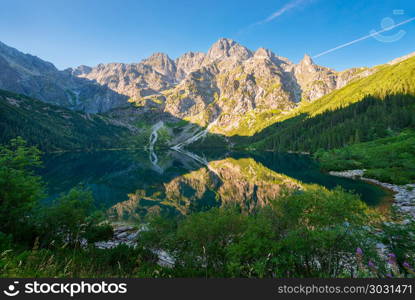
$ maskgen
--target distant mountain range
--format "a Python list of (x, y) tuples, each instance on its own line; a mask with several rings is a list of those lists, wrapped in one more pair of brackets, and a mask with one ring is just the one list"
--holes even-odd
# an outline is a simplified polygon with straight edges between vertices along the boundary
[[(254, 52), (230, 39), (219, 39), (206, 54), (189, 52), (174, 60), (162, 53), (156, 53), (140, 62), (131, 64), (119, 63), (100, 64), (96, 67), (80, 66), (74, 69), (58, 70), (54, 65), (29, 54), (24, 54), (0, 42), (0, 88), (28, 95), (50, 103), (88, 112), (102, 112), (125, 105), (127, 99), (138, 102), (146, 100), (148, 96), (166, 98), (163, 107), (168, 111), (181, 116), (194, 116), (207, 109), (214, 100), (215, 92), (218, 98), (231, 98), (238, 103), (236, 112), (242, 113), (247, 110), (260, 109), (264, 104), (270, 108), (287, 107), (287, 103), (296, 103), (302, 99), (314, 100), (343, 85), (358, 75), (363, 76), (369, 74), (364, 67), (338, 73), (331, 69), (315, 65), (307, 54), (299, 64), (294, 64), (287, 59), (276, 55), (269, 50), (261, 48)], [(217, 101), (220, 108), (226, 107), (225, 103)], [(179, 92), (179, 101), (172, 95)], [(170, 90), (171, 97), (165, 95)], [(197, 89), (191, 92), (192, 87)]]
[[(24, 54), (0, 42), (0, 89), (26, 95), (51, 104), (86, 113), (104, 113), (118, 124), (127, 128), (135, 125), (142, 134), (151, 135), (152, 127), (158, 123), (157, 130), (164, 129), (170, 137), (169, 145), (181, 143), (190, 137), (199, 134), (202, 138), (201, 130), (223, 136), (250, 136), (260, 131), (282, 116), (288, 114), (300, 105), (310, 103), (346, 86), (350, 83), (373, 74), (383, 68), (378, 66), (372, 68), (362, 67), (349, 69), (341, 72), (315, 64), (309, 54), (296, 64), (263, 48), (252, 51), (232, 40), (223, 38), (214, 43), (207, 53), (189, 52), (174, 60), (164, 53), (156, 53), (138, 63), (118, 63), (100, 64), (94, 67), (81, 66), (60, 71), (52, 64), (29, 54)], [(392, 61), (388, 65), (398, 64), (414, 55), (412, 54)]]

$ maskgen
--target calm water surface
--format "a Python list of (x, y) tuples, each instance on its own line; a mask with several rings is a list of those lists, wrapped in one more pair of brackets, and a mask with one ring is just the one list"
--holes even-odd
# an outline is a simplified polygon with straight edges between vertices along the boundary
[(50, 199), (78, 185), (89, 187), (93, 191), (97, 206), (106, 209), (114, 220), (139, 220), (151, 211), (161, 211), (168, 214), (186, 214), (207, 209), (227, 203), (237, 203), (244, 209), (249, 211), (259, 205), (266, 204), (268, 200), (277, 197), (283, 187), (294, 188), (302, 184), (317, 184), (331, 189), (337, 186), (341, 186), (360, 195), (363, 200), (370, 205), (377, 205), (386, 195), (385, 191), (373, 185), (354, 180), (336, 177), (320, 172), (317, 164), (307, 156), (294, 154), (263, 152), (239, 152), (225, 153), (219, 150), (188, 153), (182, 153), (175, 151), (154, 152), (126, 151), (106, 151), (51, 154), (44, 157), (45, 166), (40, 172), (47, 184)]

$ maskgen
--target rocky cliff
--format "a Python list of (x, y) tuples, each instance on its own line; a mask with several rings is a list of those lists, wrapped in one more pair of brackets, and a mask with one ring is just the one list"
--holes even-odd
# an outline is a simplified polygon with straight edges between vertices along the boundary
[(262, 128), (268, 118), (292, 109), (301, 101), (313, 101), (346, 84), (358, 76), (366, 76), (370, 74), (366, 69), (355, 69), (339, 72), (315, 64), (308, 54), (296, 65), (286, 58), (278, 56), (269, 50), (261, 48), (254, 52), (230, 39), (219, 39), (205, 54), (189, 52), (173, 61), (165, 54), (157, 53), (137, 64), (107, 64), (88, 69), (83, 66), (74, 71), (74, 75), (94, 81), (130, 98), (130, 102), (134, 103), (138, 110), (165, 112), (179, 119), (184, 119), (205, 128), (214, 121), (211, 131), (228, 135), (238, 134), (249, 135)]

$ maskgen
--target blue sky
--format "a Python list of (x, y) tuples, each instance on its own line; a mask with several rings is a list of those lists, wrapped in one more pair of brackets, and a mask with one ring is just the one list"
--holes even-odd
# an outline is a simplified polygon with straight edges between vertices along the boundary
[[(0, 0), (0, 41), (23, 51), (52, 62), (60, 69), (84, 64), (93, 66), (99, 63), (116, 62), (137, 62), (155, 52), (165, 52), (173, 59), (188, 51), (207, 51), (211, 44), (221, 37), (231, 38), (253, 50), (264, 47), (297, 63), (305, 53), (315, 55), (370, 34), (371, 30), (380, 31), (382, 22), (385, 28), (390, 28), (392, 19), (396, 24), (415, 17), (415, 0), (287, 0), (211, 0), (207, 1), (187, 0), (111, 0)], [(386, 38), (376, 39), (372, 37), (316, 58), (316, 63), (340, 70), (355, 66), (369, 66), (383, 63), (399, 56), (415, 51), (415, 20), (381, 34)], [(393, 42), (384, 42), (396, 38)]]

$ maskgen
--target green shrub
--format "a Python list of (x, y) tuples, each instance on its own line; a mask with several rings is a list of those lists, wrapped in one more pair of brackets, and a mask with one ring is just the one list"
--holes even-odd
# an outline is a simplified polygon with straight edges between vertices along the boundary
[(90, 243), (94, 243), (100, 241), (105, 241), (110, 239), (113, 237), (114, 233), (113, 227), (109, 224), (101, 224), (96, 226), (92, 226), (89, 230), (85, 232), (85, 237), (89, 244)]
[(0, 231), (8, 234), (12, 234), (16, 240), (23, 240), (27, 233), (32, 230), (31, 225), (33, 209), (44, 195), (44, 189), (40, 177), (34, 174), (33, 168), (40, 166), (40, 151), (33, 147), (28, 147), (23, 139), (22, 138), (12, 139), (8, 145), (0, 146)]
[(12, 245), (13, 240), (12, 235), (8, 234), (7, 234), (0, 232), (0, 251), (8, 250), (12, 248), (13, 243)]
[(331, 191), (319, 188), (311, 188), (307, 190), (288, 194), (272, 202), (271, 206), (260, 208), (252, 214), (245, 215), (232, 208), (215, 208), (205, 212), (196, 213), (177, 220), (175, 224), (158, 219), (150, 223), (150, 230), (142, 235), (147, 237), (139, 240), (150, 248), (163, 248), (174, 256), (176, 260), (174, 271), (175, 276), (184, 277), (323, 277), (350, 276), (350, 269), (346, 266), (356, 262), (355, 249), (359, 246), (376, 259), (377, 255), (374, 249), (375, 240), (367, 225), (378, 220), (356, 195), (347, 193), (339, 189)]
[(100, 237), (109, 235), (109, 229), (98, 225), (102, 219), (102, 215), (97, 211), (93, 204), (94, 200), (91, 191), (76, 187), (57, 198), (52, 205), (43, 207), (39, 210), (37, 227), (41, 238), (42, 245), (46, 245), (53, 241), (62, 244), (67, 243), (72, 246), (79, 244), (81, 240), (90, 238), (93, 240)]

